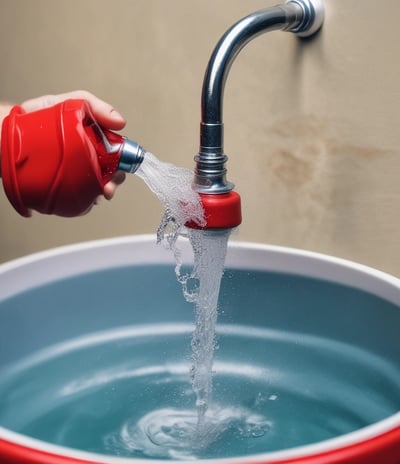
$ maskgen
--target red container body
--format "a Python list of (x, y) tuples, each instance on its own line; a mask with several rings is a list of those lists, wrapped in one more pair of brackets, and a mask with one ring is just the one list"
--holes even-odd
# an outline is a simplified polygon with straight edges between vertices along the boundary
[(101, 129), (96, 122), (88, 103), (84, 100), (68, 100), (54, 106), (33, 112), (27, 113), (19, 106), (14, 107), (3, 123), (1, 147), (3, 184), (6, 195), (16, 210), (23, 216), (30, 216), (33, 209), (41, 213), (70, 217), (81, 215), (90, 209), (98, 196), (103, 194), (103, 188), (117, 170), (121, 146), (124, 139), (120, 135)]

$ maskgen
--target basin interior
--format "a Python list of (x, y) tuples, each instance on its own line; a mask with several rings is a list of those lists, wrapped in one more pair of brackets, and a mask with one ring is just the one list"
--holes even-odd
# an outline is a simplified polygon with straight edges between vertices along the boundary
[(35, 287), (0, 301), (0, 427), (58, 445), (98, 453), (127, 457), (173, 459), (243, 456), (276, 451), (318, 442), (345, 434), (385, 419), (400, 410), (400, 357), (398, 337), (400, 314), (398, 306), (366, 291), (320, 279), (280, 272), (227, 268), (223, 278), (220, 300), (213, 394), (207, 433), (196, 437), (194, 402), (190, 381), (190, 340), (194, 322), (192, 305), (184, 301), (171, 264), (140, 264), (115, 267), (81, 274)]

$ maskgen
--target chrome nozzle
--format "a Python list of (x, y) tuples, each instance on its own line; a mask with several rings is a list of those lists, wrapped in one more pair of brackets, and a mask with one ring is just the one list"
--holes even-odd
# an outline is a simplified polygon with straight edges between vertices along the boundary
[(146, 151), (143, 147), (134, 141), (126, 138), (123, 143), (120, 156), (118, 167), (119, 170), (129, 173), (135, 173), (138, 168), (141, 164), (144, 158)]

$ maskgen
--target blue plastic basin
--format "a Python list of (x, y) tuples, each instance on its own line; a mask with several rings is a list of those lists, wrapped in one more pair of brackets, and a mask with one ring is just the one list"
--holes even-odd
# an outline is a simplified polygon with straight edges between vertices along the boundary
[[(194, 397), (190, 387), (190, 340), (194, 322), (193, 308), (184, 299), (174, 273), (174, 265), (170, 252), (155, 244), (154, 236), (139, 236), (84, 243), (36, 254), (0, 266), (0, 461), (7, 463), (123, 463), (149, 461), (205, 459), (212, 463), (235, 462), (323, 464), (328, 463), (399, 464), (400, 457), (400, 281), (394, 277), (358, 264), (318, 254), (284, 248), (244, 243), (230, 243), (221, 290), (212, 406), (222, 419), (229, 414), (234, 417), (225, 428), (217, 424), (214, 436), (206, 447), (194, 449), (192, 454), (172, 446), (172, 453), (163, 454), (152, 441), (150, 448), (131, 445), (132, 436), (138, 437), (137, 422), (146, 416), (144, 429), (152, 427), (149, 415), (158, 410), (158, 419), (180, 410), (189, 411), (194, 408)], [(184, 256), (190, 256), (189, 247), (184, 243)]]

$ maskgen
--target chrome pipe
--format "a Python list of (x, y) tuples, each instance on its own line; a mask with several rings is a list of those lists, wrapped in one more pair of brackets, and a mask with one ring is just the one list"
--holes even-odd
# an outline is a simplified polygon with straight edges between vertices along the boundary
[(287, 0), (284, 4), (259, 11), (249, 15), (238, 21), (221, 37), (212, 54), (207, 67), (203, 83), (201, 102), (200, 143), (199, 153), (195, 157), (196, 164), (195, 168), (194, 187), (199, 193), (214, 194), (226, 193), (232, 190), (234, 185), (227, 181), (225, 164), (229, 157), (224, 153), (223, 140), (223, 104), (225, 83), (231, 67), (236, 57), (246, 44), (261, 34), (275, 30), (290, 31), (302, 37), (313, 35), (321, 26), (325, 15), (322, 0)]

